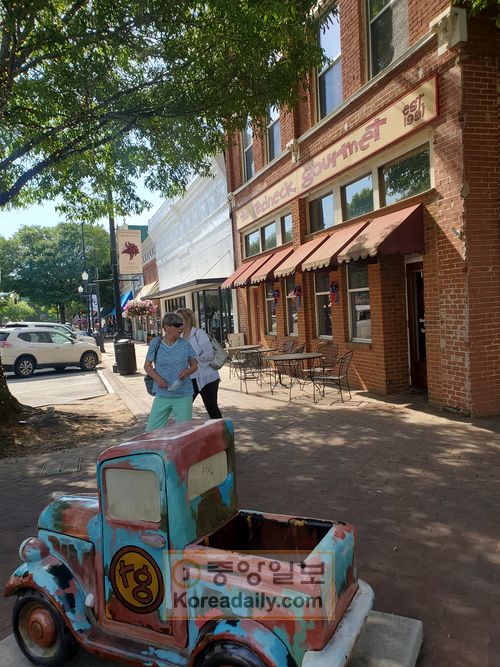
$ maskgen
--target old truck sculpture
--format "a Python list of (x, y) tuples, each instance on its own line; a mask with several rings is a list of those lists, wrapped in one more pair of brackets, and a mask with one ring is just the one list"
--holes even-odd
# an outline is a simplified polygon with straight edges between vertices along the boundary
[(65, 664), (79, 646), (92, 653), (133, 665), (209, 667), (311, 667), (324, 664), (333, 667), (346, 664), (373, 600), (371, 588), (357, 579), (355, 560), (355, 534), (352, 526), (342, 522), (307, 519), (238, 509), (235, 479), (234, 425), (227, 420), (196, 420), (146, 434), (103, 451), (97, 460), (97, 493), (56, 497), (40, 514), (37, 537), (28, 538), (19, 546), (23, 563), (9, 579), (4, 594), (18, 596), (13, 610), (13, 629), (21, 651), (35, 664), (50, 666)]

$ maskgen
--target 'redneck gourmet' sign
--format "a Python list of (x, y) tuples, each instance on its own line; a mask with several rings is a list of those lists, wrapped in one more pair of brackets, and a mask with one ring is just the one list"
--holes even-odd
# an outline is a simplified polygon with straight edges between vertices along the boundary
[(143, 270), (142, 263), (141, 232), (139, 230), (121, 229), (116, 232), (118, 264), (119, 275), (128, 275), (141, 274)]
[(362, 125), (297, 169), (280, 181), (257, 196), (244, 206), (235, 212), (237, 228), (241, 229), (311, 189), (350, 168), (409, 134), (420, 129), (438, 116), (437, 91), (437, 77), (434, 77), (403, 97), (368, 120)]

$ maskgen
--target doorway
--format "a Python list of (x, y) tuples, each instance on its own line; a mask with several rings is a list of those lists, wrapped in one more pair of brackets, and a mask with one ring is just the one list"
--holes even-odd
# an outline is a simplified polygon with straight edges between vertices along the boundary
[(250, 311), (251, 338), (251, 342), (254, 344), (260, 343), (260, 329), (259, 306), (259, 287), (251, 287), (249, 291), (250, 301), (249, 305)]
[(410, 374), (411, 385), (418, 388), (427, 389), (427, 372), (426, 349), (425, 320), (424, 285), (423, 272), (423, 263), (420, 262), (406, 264), (406, 273), (408, 308), (409, 348)]

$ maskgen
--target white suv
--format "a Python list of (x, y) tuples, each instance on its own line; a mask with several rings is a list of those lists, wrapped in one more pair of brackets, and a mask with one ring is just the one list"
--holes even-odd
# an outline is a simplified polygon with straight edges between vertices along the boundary
[(38, 327), (6, 328), (0, 329), (0, 359), (5, 371), (14, 371), (17, 377), (25, 378), (32, 376), (36, 368), (50, 368), (63, 369), (68, 366), (78, 366), (84, 371), (93, 371), (101, 360), (101, 353), (97, 345), (75, 339), (53, 328), (46, 328)]
[(11, 321), (6, 323), (3, 328), (10, 328), (41, 327), (46, 329), (53, 328), (72, 338), (84, 341), (88, 343), (92, 343), (96, 344), (96, 340), (92, 337), (85, 334), (85, 333), (74, 330), (65, 324), (52, 322), (29, 322), (25, 321), (21, 322), (13, 322)]

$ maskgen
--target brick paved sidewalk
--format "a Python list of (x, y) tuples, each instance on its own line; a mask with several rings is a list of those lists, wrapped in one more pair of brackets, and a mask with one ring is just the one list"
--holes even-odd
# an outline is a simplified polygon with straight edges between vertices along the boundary
[[(258, 395), (256, 382), (249, 383), (249, 395), (240, 393), (238, 381), (228, 378), (225, 368), (219, 394), (222, 413), (235, 423), (240, 506), (272, 512), (345, 520), (358, 527), (358, 574), (375, 589), (377, 610), (420, 618), (424, 623), (424, 649), (418, 667), (500, 667), (500, 547), (498, 511), (500, 504), (500, 420), (484, 420), (473, 423), (460, 417), (434, 412), (418, 397), (401, 396), (384, 401), (357, 391), (345, 407), (338, 403), (329, 408), (330, 399), (315, 407), (307, 395), (288, 402), (288, 391)], [(35, 533), (36, 515), (52, 490), (75, 491), (95, 489), (93, 460), (105, 444), (99, 443), (84, 450), (75, 449), (53, 456), (0, 462), (0, 499), (8, 524), (0, 545), (0, 574), (3, 582), (17, 563), (17, 547), (22, 538)], [(105, 353), (105, 377), (140, 421), (135, 429), (141, 431), (152, 400), (144, 392), (142, 375), (121, 376), (111, 373), (113, 354)], [(66, 462), (66, 474), (41, 474), (43, 462)], [(8, 601), (0, 604), (0, 638), (9, 633)], [(136, 344), (138, 367), (142, 368), (146, 345)], [(203, 405), (196, 401), (194, 416), (204, 416)]]

